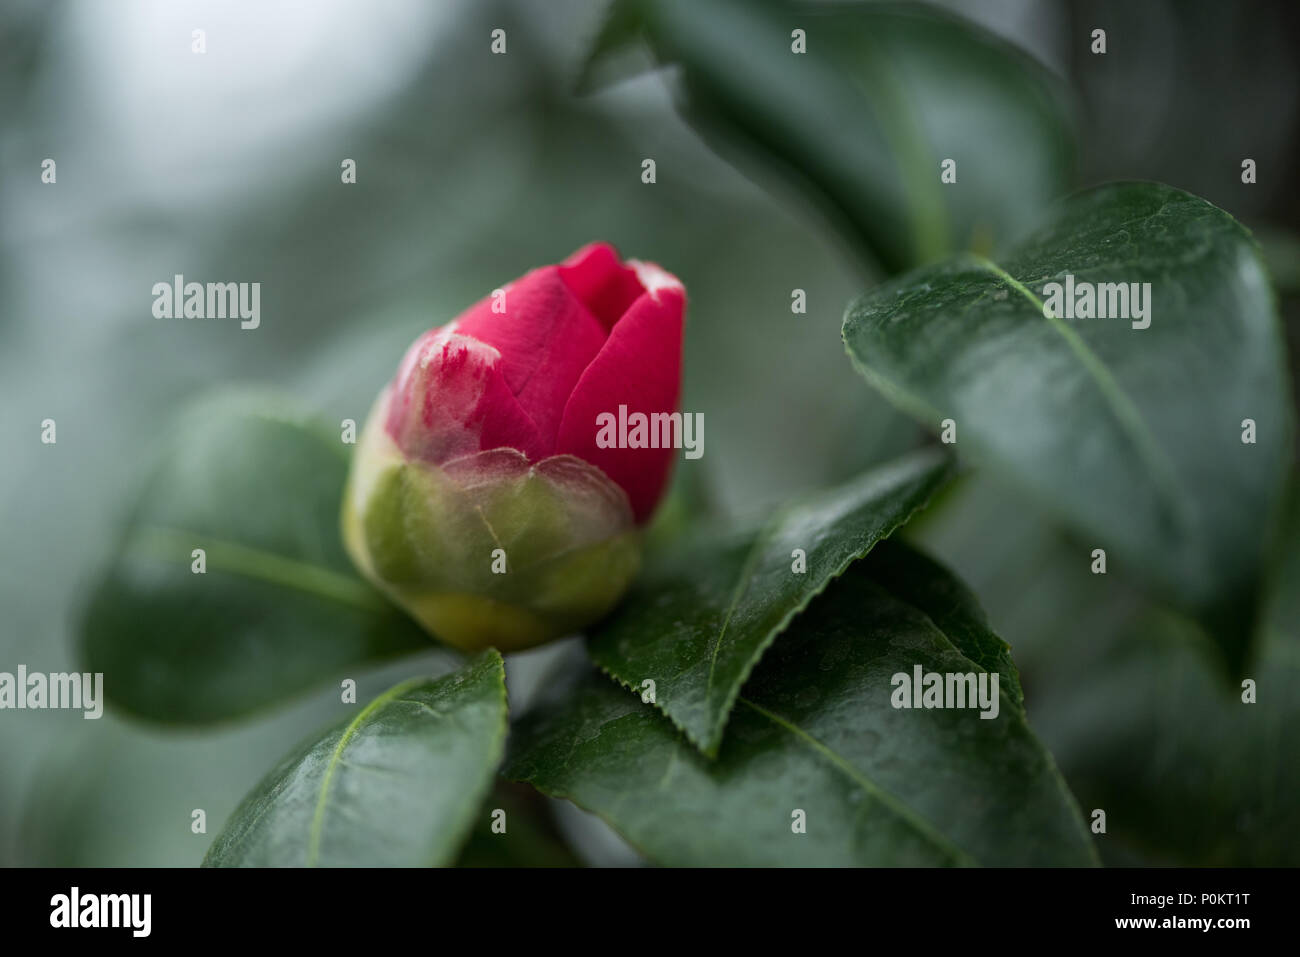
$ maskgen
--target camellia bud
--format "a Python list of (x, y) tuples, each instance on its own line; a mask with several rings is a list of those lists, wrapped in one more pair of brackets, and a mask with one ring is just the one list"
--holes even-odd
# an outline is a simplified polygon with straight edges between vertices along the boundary
[(484, 299), (448, 325), (426, 332), (408, 350), (391, 382), (381, 391), (358, 442), (344, 498), (342, 522), (345, 545), (358, 568), (439, 639), (463, 649), (520, 649), (571, 633), (604, 615), (621, 597), (640, 565), (640, 527), (650, 518), (666, 487), (674, 453), (672, 447), (624, 448), (597, 438), (602, 415), (675, 413), (679, 403), (684, 290), (678, 279), (650, 263), (623, 262), (608, 244), (592, 244), (558, 265), (536, 269)]

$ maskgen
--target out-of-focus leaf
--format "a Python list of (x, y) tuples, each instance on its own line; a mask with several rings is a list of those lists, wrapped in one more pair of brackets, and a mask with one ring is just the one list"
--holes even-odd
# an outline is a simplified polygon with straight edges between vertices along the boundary
[[(995, 719), (967, 709), (906, 710), (892, 707), (893, 675), (927, 672), (984, 674), (972, 656), (988, 659), (992, 637), (965, 592), (940, 567), (890, 540), (879, 545), (828, 588), (776, 642), (745, 687), (716, 761), (701, 755), (662, 715), (593, 671), (573, 673), (515, 728), (505, 773), (598, 814), (649, 857), (668, 865), (1090, 864), (1095, 859), (1087, 830), (1050, 757), (1030, 732), (1019, 704), (1004, 685)], [(907, 565), (908, 592), (894, 592), (894, 563)]]
[(495, 650), (487, 650), (457, 672), (436, 679), (416, 678), (396, 685), (342, 723), (289, 755), (250, 793), (215, 840), (204, 861), (205, 866), (434, 866), (452, 863), (472, 826), (502, 755), (507, 723), (503, 660)]
[(1294, 866), (1300, 862), (1300, 764), (1292, 737), (1300, 720), (1300, 494), (1295, 494), (1283, 539), (1285, 543), (1265, 607), (1257, 655), (1225, 682), (1210, 651), (1184, 621), (1150, 612), (1104, 643), (1104, 655), (1090, 670), (1086, 687), (1072, 693), (1064, 667), (1053, 667), (1048, 676), (1064, 700), (1053, 706), (1052, 720), (1068, 761), (1070, 777), (1089, 806), (1106, 808), (1109, 833), (1142, 860), (1197, 866)]
[[(786, 0), (615, 0), (605, 28), (596, 41), (582, 84), (589, 87), (609, 55), (644, 36), (659, 62), (681, 66), (686, 114), (710, 140), (731, 148), (743, 167), (755, 158), (807, 188), (847, 233), (891, 272), (938, 258), (957, 248), (985, 249), (1028, 228), (1037, 209), (1058, 195), (1067, 184), (1073, 163), (1073, 135), (1058, 82), (1032, 58), (975, 25), (924, 6), (881, 3), (797, 3)], [(941, 181), (941, 163), (956, 161), (956, 182)], [(794, 30), (803, 30), (807, 52), (794, 52)]]
[(589, 649), (597, 664), (638, 693), (646, 692), (645, 680), (654, 681), (655, 703), (707, 754), (716, 755), (729, 714), (742, 685), (777, 634), (832, 580), (918, 510), (949, 474), (949, 460), (936, 450), (925, 450), (866, 473), (852, 481), (782, 509), (763, 526), (720, 536), (700, 533), (661, 554), (613, 616), (592, 630)]
[[(1194, 196), (1158, 184), (1115, 184), (1080, 193), (1063, 203), (1050, 223), (996, 262), (967, 254), (917, 271), (873, 290), (849, 308), (842, 330), (849, 353), (866, 378), (897, 404), (937, 430), (944, 418), (954, 421), (958, 448), (997, 467), (1108, 553), (1108, 571), (1144, 580), (1205, 621), (1232, 663), (1243, 659), (1253, 629), (1261, 564), (1276, 511), (1293, 436), (1286, 373), (1274, 299), (1253, 241), (1233, 218)], [(1045, 285), (1069, 277), (1079, 284), (1148, 284), (1146, 329), (1125, 318), (1045, 318)], [(1242, 442), (1246, 418), (1254, 421), (1254, 444)]]
[[(1107, 831), (1096, 842), (1107, 863), (1197, 866), (1293, 866), (1300, 862), (1300, 766), (1294, 758), (1293, 730), (1300, 721), (1300, 510), (1283, 528), (1286, 555), (1273, 579), (1256, 656), (1248, 666), (1225, 679), (1216, 650), (1194, 628), (1155, 608), (1114, 575), (1091, 575), (1088, 545), (1062, 536), (1021, 505), (1017, 495), (983, 477), (957, 486), (951, 502), (927, 510), (924, 523), (907, 527), (961, 570), (1015, 648), (1037, 733), (1050, 749), (1084, 810), (1105, 810)], [(1256, 704), (1242, 701), (1245, 679), (1256, 682)]]
[(489, 795), (456, 862), (457, 867), (576, 867), (582, 863), (565, 841), (549, 810), (551, 802), (530, 787), (499, 779), (495, 788)]
[[(64, 713), (66, 735), (40, 747), (41, 755), (12, 820), (17, 837), (14, 863), (20, 866), (71, 867), (193, 867), (251, 788), (282, 758), (288, 745), (355, 713), (359, 705), (343, 701), (337, 687), (325, 685), (294, 703), (249, 721), (204, 728), (202, 734), (176, 734), (173, 728), (119, 718), (110, 711), (97, 721), (85, 722), (78, 713)], [(449, 651), (435, 650), (372, 668), (357, 676), (357, 700), (363, 703), (412, 675), (441, 675), (463, 665)], [(21, 712), (38, 719), (29, 727), (39, 727), (46, 712)], [(13, 749), (5, 749), (7, 773), (13, 765)], [(202, 809), (202, 828), (196, 826), (194, 810)]]
[[(154, 720), (191, 724), (240, 716), (303, 691), (350, 668), (431, 647), (431, 641), (354, 571), (341, 546), (338, 515), (347, 466), (346, 446), (306, 418), (265, 397), (229, 393), (199, 404), (181, 418), (160, 464), (144, 488), (117, 553), (94, 590), (80, 622), (83, 669), (105, 674), (105, 694), (115, 707)], [(194, 573), (194, 549), (204, 549), (205, 573)]]

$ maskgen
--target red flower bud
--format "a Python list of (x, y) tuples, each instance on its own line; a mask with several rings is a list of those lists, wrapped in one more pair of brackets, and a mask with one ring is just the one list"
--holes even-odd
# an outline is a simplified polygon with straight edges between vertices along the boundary
[(437, 636), (468, 651), (492, 644), (506, 651), (567, 634), (606, 613), (627, 588), (640, 561), (639, 527), (649, 519), (664, 492), (676, 449), (661, 443), (598, 441), (599, 419), (678, 411), (684, 296), (682, 284), (655, 264), (620, 261), (612, 246), (594, 243), (558, 265), (536, 269), (470, 308), (452, 323), (424, 334), (407, 351), (392, 382), (381, 394), (356, 448), (343, 510), (344, 541), (359, 568)]
[(596, 416), (626, 406), (629, 414), (677, 411), (680, 391), (684, 289), (677, 279), (654, 264), (622, 261), (608, 244), (591, 244), (558, 265), (538, 268), (471, 307), (453, 322), (424, 334), (407, 352), (395, 378), (385, 428), (407, 456), (439, 465), (461, 456), (503, 447), (519, 450), (533, 463), (554, 454), (572, 454), (600, 468), (627, 493), (637, 523), (647, 521), (664, 492), (676, 450), (669, 448), (598, 448)]

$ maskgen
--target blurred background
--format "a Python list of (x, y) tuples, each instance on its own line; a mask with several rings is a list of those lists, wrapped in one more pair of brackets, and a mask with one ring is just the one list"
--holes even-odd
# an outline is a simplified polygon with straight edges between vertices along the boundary
[[(678, 273), (690, 291), (683, 405), (709, 421), (704, 491), (723, 510), (741, 515), (840, 479), (919, 443), (922, 433), (867, 389), (844, 355), (839, 329), (845, 303), (881, 276), (845, 246), (799, 193), (749, 177), (713, 151), (674, 109), (672, 75), (651, 71), (579, 97), (573, 84), (604, 13), (604, 0), (423, 0), (99, 3), (9, 0), (0, 13), (0, 670), (75, 671), (74, 630), (87, 587), (109, 551), (149, 455), (177, 407), (213, 387), (246, 382), (288, 392), (332, 421), (363, 416), (408, 342), (509, 279), (599, 238)], [(927, 514), (915, 534), (972, 585), (1021, 666), (1031, 724), (1055, 755), (1083, 808), (1118, 807), (1102, 855), (1112, 863), (1295, 863), (1300, 854), (1296, 750), (1286, 742), (1300, 716), (1300, 610), (1279, 599), (1260, 665), (1262, 719), (1245, 729), (1206, 651), (1121, 587), (1099, 585), (1070, 555), (1063, 535), (990, 478), (964, 480)], [(1289, 3), (953, 1), (947, 6), (1020, 47), (1062, 81), (1076, 118), (1076, 186), (1117, 178), (1160, 180), (1209, 198), (1255, 230), (1277, 281), (1296, 369), (1300, 272), (1300, 34)], [(11, 865), (195, 865), (239, 799), (295, 741), (334, 717), (336, 690), (329, 688), (268, 716), (200, 733), (58, 711), (0, 711), (0, 863)], [(178, 273), (200, 281), (261, 281), (261, 328), (153, 319), (151, 286)], [(614, 836), (569, 809), (561, 821), (590, 863), (635, 861)], [(512, 703), (519, 707), (552, 650), (511, 659)], [(410, 661), (363, 676), (363, 698), (413, 670)], [(1110, 35), (1104, 66), (1088, 52), (1089, 30), (1100, 24)], [(1259, 183), (1241, 185), (1241, 157), (1257, 159)], [(507, 30), (507, 55), (488, 53), (494, 28)], [(191, 809), (207, 810), (207, 835), (190, 833)], [(807, 315), (790, 314), (793, 288), (807, 290)], [(44, 418), (57, 420), (58, 444), (39, 442)], [(356, 160), (357, 184), (340, 184), (340, 162)], [(657, 183), (641, 183), (642, 158), (656, 159)], [(57, 161), (57, 184), (41, 183), (41, 161)], [(192, 53), (192, 30), (205, 30), (206, 54)]]

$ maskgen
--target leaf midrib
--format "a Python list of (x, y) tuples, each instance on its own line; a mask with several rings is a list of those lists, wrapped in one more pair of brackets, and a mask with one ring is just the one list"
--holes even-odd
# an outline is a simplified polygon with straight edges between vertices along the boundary
[(740, 695), (737, 701), (787, 731), (828, 761), (851, 780), (883, 805), (956, 863), (966, 866), (977, 864), (976, 860), (960, 849), (922, 817), (889, 792), (881, 788), (837, 752), (798, 725)]
[[(832, 748), (795, 723), (739, 694), (736, 700), (795, 736), (847, 776), (934, 844), (963, 866), (978, 864), (972, 856), (958, 847), (928, 821), (891, 793), (877, 785), (863, 772)], [(990, 672), (964, 653), (926, 611), (873, 579), (873, 583), (893, 600), (921, 616), (929, 626), (948, 646), (950, 650), (959, 655), (979, 671)], [(999, 685), (999, 696), (1004, 699), (1012, 714), (1020, 717), (1023, 724), (1023, 709), (1010, 696), (1006, 688)]]
[[(829, 762), (934, 844), (963, 866), (979, 865), (974, 857), (961, 849), (899, 798), (877, 785), (862, 771), (832, 748), (798, 725), (743, 696), (738, 696), (736, 700), (793, 735)], [(967, 655), (938, 624), (926, 610), (873, 579), (873, 583), (893, 600), (919, 615), (952, 652), (958, 655), (978, 671), (995, 673)], [(1022, 704), (1016, 702), (1007, 688), (999, 683), (999, 696), (1007, 706), (1009, 714), (1023, 727), (1029, 728)], [(1053, 765), (1053, 777), (1073, 804), (1072, 794)], [(1045, 750), (1037, 738), (1032, 738), (1039, 748)]]
[(717, 658), (723, 640), (736, 610), (752, 583), (756, 567), (768, 543), (772, 540), (781, 524), (791, 510), (787, 508), (781, 510), (769, 520), (756, 536), (746, 555), (739, 572), (724, 619), (715, 640), (710, 662), (710, 667), (706, 683), (705, 698), (706, 706), (712, 699), (712, 689)]
[(974, 253), (965, 253), (964, 258), (1006, 283), (1033, 306), (1036, 310), (1062, 338), (1093, 381), (1121, 428), (1148, 468), (1153, 482), (1163, 493), (1174, 512), (1173, 516), (1178, 525), (1185, 528), (1191, 508), (1174, 468), (1137, 408), (1107, 367), (1077, 332), (1045, 308), (1043, 301), (1022, 283), (994, 261)]
[[(860, 551), (852, 555), (831, 573), (819, 587), (805, 593), (785, 610), (785, 614), (765, 633), (744, 664), (739, 680), (729, 689), (716, 716), (712, 717), (705, 735), (700, 737), (685, 721), (656, 701), (654, 706), (677, 727), (708, 757), (716, 757), (722, 742), (722, 736), (743, 683), (778, 636), (784, 632), (794, 618), (856, 561), (861, 560), (879, 543), (908, 521), (924, 505), (918, 504), (908, 511), (905, 516), (885, 529)], [(755, 570), (769, 544), (778, 537), (783, 526), (799, 509), (808, 506), (810, 499), (800, 498), (778, 509), (758, 530), (742, 562), (723, 621), (714, 639), (704, 697), (706, 711), (713, 699), (712, 690), (717, 658), (735, 612), (752, 584)], [(905, 485), (919, 481), (930, 473), (923, 471), (896, 481), (886, 495), (894, 495)], [(637, 687), (598, 661), (602, 670), (631, 690), (637, 691)], [(859, 481), (877, 471), (873, 469), (853, 481)], [(689, 666), (675, 677), (689, 670)]]
[(292, 558), (264, 549), (214, 537), (206, 533), (159, 526), (140, 528), (131, 538), (130, 547), (153, 558), (183, 565), (190, 563), (189, 555), (192, 548), (204, 548), (206, 566), (258, 581), (289, 588), (368, 611), (384, 611), (390, 606), (362, 580), (301, 559)]
[(942, 256), (949, 246), (948, 211), (928, 172), (934, 164), (932, 153), (920, 127), (916, 122), (907, 91), (896, 79), (889, 63), (877, 64), (875, 57), (888, 58), (881, 47), (868, 39), (866, 52), (857, 64), (869, 74), (869, 82), (863, 82), (862, 77), (854, 77), (855, 85), (887, 143), (908, 204), (906, 212), (910, 214), (911, 252), (915, 262), (922, 263)]
[(345, 727), (332, 753), (321, 780), (320, 789), (310, 829), (306, 866), (313, 867), (318, 863), (325, 814), (328, 798), (334, 775), (341, 762), (343, 751), (361, 725), (378, 709), (411, 689), (419, 686), (428, 679), (417, 677), (398, 684), (371, 701)]
[[(1049, 323), (1063, 338), (1089, 374), (1129, 440), (1147, 467), (1153, 483), (1165, 497), (1162, 501), (1172, 510), (1172, 517), (1179, 528), (1187, 529), (1194, 511), (1172, 465), (1137, 410), (1109, 371), (1087, 344), (1057, 318), (1051, 317)], [(887, 377), (859, 357), (858, 347), (849, 341), (850, 320), (854, 318), (860, 304), (854, 303), (847, 312), (842, 333), (846, 351), (855, 369), (905, 411), (922, 420), (937, 418), (942, 414), (924, 398)], [(975, 253), (965, 252), (956, 257), (1008, 283), (1042, 315), (1042, 302), (1018, 280), (992, 261)], [(854, 321), (854, 329), (861, 325), (861, 321)], [(1126, 407), (1129, 412), (1121, 413), (1120, 409)]]

